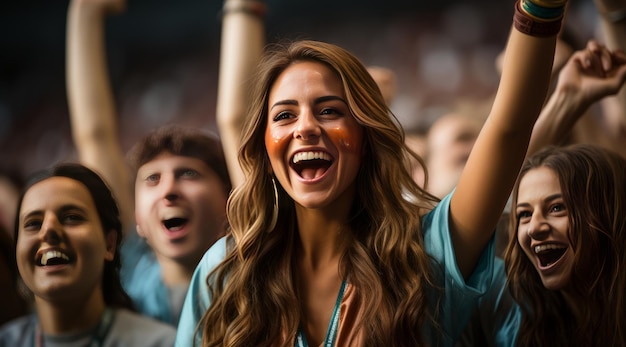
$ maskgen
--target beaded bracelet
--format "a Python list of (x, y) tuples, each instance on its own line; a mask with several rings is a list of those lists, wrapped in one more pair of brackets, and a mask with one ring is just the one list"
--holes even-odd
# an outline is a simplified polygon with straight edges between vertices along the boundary
[(241, 12), (254, 15), (260, 17), (264, 17), (267, 12), (267, 5), (263, 2), (255, 0), (249, 0), (231, 1), (233, 0), (225, 2), (221, 12), (220, 11), (221, 16), (231, 13)]
[(520, 0), (517, 0), (515, 4), (514, 25), (515, 29), (522, 33), (532, 36), (539, 37), (549, 37), (558, 34), (561, 28), (562, 16), (560, 18), (550, 21), (539, 21), (532, 17), (521, 8)]

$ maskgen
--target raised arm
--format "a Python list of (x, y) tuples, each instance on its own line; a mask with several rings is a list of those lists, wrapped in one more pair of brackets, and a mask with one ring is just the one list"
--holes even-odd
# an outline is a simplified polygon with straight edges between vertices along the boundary
[(594, 0), (595, 5), (600, 16), (600, 22), (602, 33), (608, 47), (613, 50), (617, 49), (626, 50), (626, 0)]
[(619, 51), (611, 51), (604, 46), (594, 41), (590, 41), (585, 49), (575, 52), (570, 58), (559, 74), (556, 87), (542, 111), (534, 127), (527, 155), (530, 155), (547, 145), (561, 145), (576, 123), (580, 123), (581, 127), (584, 132), (582, 142), (593, 142), (604, 147), (611, 148), (613, 145), (610, 137), (605, 136), (605, 131), (594, 117), (586, 111), (591, 105), (605, 97), (617, 93), (626, 81), (626, 54)]
[[(507, 201), (526, 153), (533, 125), (539, 115), (547, 93), (553, 61), (556, 41), (556, 32), (546, 37), (535, 36), (523, 33), (515, 25), (510, 33), (505, 54), (501, 79), (492, 109), (475, 143), (451, 201), (450, 220), (452, 228), (452, 235), (458, 266), (466, 279), (470, 276), (485, 246), (491, 237)], [(545, 1), (552, 4), (558, 1)]]
[(218, 83), (217, 110), (216, 116), (222, 144), (233, 187), (242, 183), (244, 177), (238, 161), (239, 142), (241, 130), (245, 121), (246, 114), (250, 101), (250, 82), (254, 75), (255, 68), (261, 58), (265, 42), (265, 29), (263, 20), (267, 9), (265, 2), (260, 0), (226, 0), (223, 7), (220, 66)]
[(107, 14), (121, 11), (125, 6), (125, 0), (72, 0), (69, 6), (67, 19), (66, 76), (71, 128), (72, 134), (78, 153), (80, 162), (98, 172), (110, 186), (118, 202), (125, 231), (133, 224), (134, 199), (130, 171), (126, 164), (124, 154), (119, 141), (114, 101), (107, 72), (104, 36), (104, 22)]
[[(626, 0), (594, 0), (597, 10), (599, 14), (600, 34), (599, 40), (603, 41), (611, 50), (620, 50), (626, 53)], [(605, 127), (605, 138), (611, 138), (615, 145), (613, 149), (622, 155), (626, 157), (626, 88), (622, 88), (615, 97), (604, 98), (601, 103), (603, 113), (602, 115)]]

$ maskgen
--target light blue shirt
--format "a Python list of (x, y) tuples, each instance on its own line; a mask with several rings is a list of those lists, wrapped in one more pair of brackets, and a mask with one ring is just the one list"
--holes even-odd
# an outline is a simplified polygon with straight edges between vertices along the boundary
[[(493, 272), (494, 247), (493, 240), (488, 244), (469, 279), (465, 281), (457, 265), (454, 251), (449, 230), (449, 217), (450, 195), (448, 195), (430, 212), (425, 216), (422, 222), (426, 251), (435, 259), (434, 269), (436, 284), (442, 288), (444, 292), (439, 292), (433, 289), (429, 294), (430, 302), (433, 308), (436, 300), (440, 298), (440, 304), (438, 312), (438, 321), (442, 330), (438, 330), (430, 325), (424, 326), (424, 341), (432, 346), (452, 346), (464, 328), (476, 305), (479, 298), (486, 293), (491, 283)], [(224, 259), (227, 251), (227, 245), (226, 238), (222, 238), (207, 251), (195, 271), (186, 297), (178, 327), (176, 341), (176, 347), (188, 347), (193, 345), (196, 326), (210, 305), (211, 301), (205, 282), (208, 274)], [(201, 332), (195, 336), (197, 346), (201, 343)]]

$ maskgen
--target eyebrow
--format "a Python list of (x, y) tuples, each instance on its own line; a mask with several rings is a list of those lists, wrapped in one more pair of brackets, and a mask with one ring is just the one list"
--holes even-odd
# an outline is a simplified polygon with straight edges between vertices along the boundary
[[(76, 210), (84, 214), (87, 214), (87, 210), (84, 207), (73, 204), (62, 205), (56, 212), (55, 210), (55, 214), (60, 214), (69, 211)], [(32, 216), (36, 216), (43, 215), (45, 210), (43, 210), (39, 209), (39, 210), (30, 211), (30, 212), (21, 215), (21, 220), (23, 220)]]
[[(347, 102), (342, 98), (338, 96), (330, 95), (328, 96), (324, 96), (317, 98), (314, 100), (314, 104), (318, 104), (329, 101), (340, 101), (347, 105)], [(287, 100), (282, 100), (277, 102), (272, 105), (270, 109), (272, 109), (275, 107), (282, 105), (298, 105), (298, 101), (291, 99), (285, 99)]]
[[(557, 199), (562, 198), (562, 193), (557, 193), (552, 195), (551, 195), (542, 200), (545, 202), (550, 202)], [(530, 205), (529, 203), (521, 202), (523, 203), (518, 203), (516, 206), (516, 208), (523, 207), (529, 207)]]
[[(189, 165), (183, 165), (181, 166), (176, 167), (171, 171), (173, 171), (175, 176), (180, 175), (188, 171), (193, 171), (199, 174), (202, 174), (202, 172), (207, 169), (203, 167), (193, 167)], [(208, 169), (212, 169), (208, 165), (207, 163), (206, 166)]]

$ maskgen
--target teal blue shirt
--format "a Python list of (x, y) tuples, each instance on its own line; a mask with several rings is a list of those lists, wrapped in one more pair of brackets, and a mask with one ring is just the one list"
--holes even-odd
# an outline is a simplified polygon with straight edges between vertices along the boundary
[(478, 306), (460, 340), (455, 347), (471, 347), (475, 346), (494, 347), (508, 347), (515, 346), (517, 338), (519, 326), (521, 322), (521, 311), (518, 304), (513, 298), (506, 286), (506, 275), (504, 261), (500, 258), (496, 256), (494, 264), (494, 274), (492, 286), (484, 296), (480, 298)]
[(506, 285), (506, 273), (502, 259), (496, 257), (496, 263), (493, 286), (485, 296), (479, 301), (479, 309), (484, 320), (489, 319), (485, 317), (491, 317), (491, 325), (486, 325), (490, 329), (486, 332), (492, 336), (494, 340), (493, 346), (506, 347), (515, 346), (517, 340), (519, 327), (521, 322), (521, 309), (510, 293)]
[[(479, 298), (486, 293), (491, 283), (493, 272), (494, 247), (493, 240), (488, 244), (468, 281), (465, 281), (457, 265), (454, 251), (449, 230), (449, 217), (450, 195), (448, 195), (430, 212), (422, 220), (426, 251), (434, 258), (437, 285), (443, 287), (443, 292), (432, 290), (428, 293), (432, 307), (439, 298), (438, 321), (440, 325), (441, 331), (429, 325), (423, 327), (425, 341), (432, 346), (452, 346), (462, 331), (474, 309)], [(198, 346), (201, 338), (200, 334), (194, 335), (196, 326), (211, 303), (206, 284), (207, 275), (224, 259), (227, 251), (226, 239), (222, 238), (207, 251), (195, 271), (186, 297), (178, 327), (176, 342), (177, 347), (191, 347), (195, 338)]]

